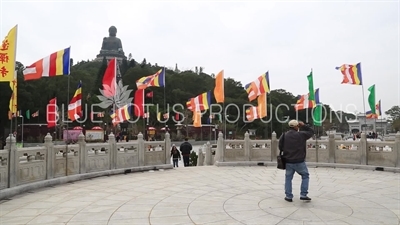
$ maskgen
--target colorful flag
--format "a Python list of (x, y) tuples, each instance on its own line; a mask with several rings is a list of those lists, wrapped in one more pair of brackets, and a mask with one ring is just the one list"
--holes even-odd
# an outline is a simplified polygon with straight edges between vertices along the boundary
[(316, 106), (314, 107), (313, 116), (313, 120), (314, 126), (322, 126), (322, 104), (320, 103), (319, 96), (319, 88), (317, 88), (315, 92), (315, 102)]
[(0, 47), (0, 82), (12, 82), (14, 79), (14, 75), (16, 60), (17, 37), (17, 35), (18, 25), (17, 25), (11, 29), (3, 41)]
[(191, 99), (191, 103), (192, 111), (200, 111), (208, 110), (211, 102), (211, 93), (209, 92), (205, 92), (197, 96), (196, 97)]
[(215, 82), (214, 95), (215, 98), (217, 103), (223, 103), (224, 101), (225, 96), (224, 93), (224, 70), (223, 70), (219, 72), (215, 78)]
[(153, 91), (146, 93), (146, 97), (149, 98), (153, 98)]
[(255, 120), (256, 119), (260, 118), (258, 114), (259, 111), (257, 106), (252, 106), (246, 109), (246, 117), (249, 122), (251, 122)]
[(309, 98), (308, 100), (311, 101), (315, 101), (315, 96), (313, 82), (313, 77), (312, 70), (308, 76), (307, 75), (308, 82)]
[(145, 103), (144, 98), (144, 94), (145, 90), (143, 89), (138, 89), (137, 91), (136, 89), (134, 100), (134, 110), (135, 116), (139, 117), (143, 117), (145, 115), (144, 106)]
[(373, 113), (369, 110), (369, 111), (366, 112), (366, 118), (369, 119), (377, 119), (378, 117), (378, 115)]
[(193, 121), (194, 119), (193, 126), (196, 127), (202, 127), (201, 118), (201, 112), (199, 111), (194, 111), (193, 114)]
[(57, 99), (56, 97), (50, 100), (48, 105), (47, 106), (47, 111), (46, 115), (47, 127), (50, 128), (54, 127), (56, 126), (57, 118)]
[(14, 74), (14, 78), (10, 83), (10, 87), (12, 92), (11, 97), (9, 103), (9, 109), (11, 113), (11, 114), (15, 114), (17, 111), (17, 95), (18, 91), (17, 84), (17, 72), (16, 70)]
[(298, 99), (294, 107), (296, 111), (301, 110), (308, 108), (314, 108), (315, 106), (315, 101), (310, 101), (309, 98), (309, 94), (304, 94), (306, 95), (300, 95), (297, 97)]
[(82, 106), (81, 108), (82, 100), (82, 95), (81, 97), (82, 91), (82, 85), (81, 80), (79, 83), (76, 91), (68, 106), (68, 116), (71, 121), (74, 121), (80, 118), (82, 111)]
[(29, 108), (26, 112), (26, 118), (29, 119), (30, 119), (31, 113), (30, 115), (30, 111)]
[(39, 110), (37, 111), (31, 115), (33, 116), (31, 117), (38, 117), (39, 115)]
[(372, 86), (368, 88), (368, 90), (370, 93), (368, 99), (368, 101), (371, 111), (372, 114), (376, 114), (375, 101), (375, 85), (372, 85)]
[(65, 49), (55, 52), (48, 56), (39, 60), (31, 65), (25, 68), (23, 72), (25, 81), (30, 80), (34, 80), (39, 79), (43, 77), (51, 77), (65, 75), (70, 75), (70, 47)]
[(361, 63), (359, 63), (355, 65), (343, 64), (342, 66), (338, 67), (336, 67), (336, 70), (340, 70), (343, 75), (343, 79), (341, 83), (343, 84), (362, 85), (362, 78), (361, 67)]
[(257, 115), (258, 113), (258, 118), (263, 118), (267, 116), (267, 93), (264, 93), (258, 96), (258, 104), (257, 108), (258, 112)]
[(140, 89), (145, 89), (148, 87), (165, 87), (165, 68), (161, 69), (156, 73), (152, 75), (144, 77), (141, 78), (136, 81), (137, 88)]
[(186, 102), (186, 105), (187, 109), (192, 111), (193, 109), (192, 105), (191, 104), (191, 99), (188, 99), (190, 100)]
[(104, 97), (112, 97), (116, 95), (116, 89), (117, 85), (116, 81), (117, 67), (117, 62), (116, 58), (114, 58), (109, 61), (108, 66), (104, 74), (102, 81), (103, 90), (104, 94)]
[(131, 107), (127, 105), (124, 106), (116, 110), (117, 111), (113, 113), (109, 116), (112, 118), (112, 122), (114, 126), (125, 121), (126, 121), (130, 119), (130, 109)]
[(270, 92), (269, 79), (269, 71), (267, 71), (267, 72), (259, 77), (258, 78), (257, 80), (250, 83), (246, 85), (245, 86), (246, 91), (248, 94), (249, 101), (253, 101), (254, 100), (260, 95), (264, 93), (268, 93)]
[(381, 106), (381, 100), (379, 100), (375, 107), (376, 111), (375, 109), (375, 113), (378, 117), (382, 115)]
[(106, 112), (99, 112), (98, 114), (97, 112), (97, 117), (101, 118), (104, 117), (105, 113)]
[(161, 122), (161, 112), (158, 112), (157, 115), (157, 121)]

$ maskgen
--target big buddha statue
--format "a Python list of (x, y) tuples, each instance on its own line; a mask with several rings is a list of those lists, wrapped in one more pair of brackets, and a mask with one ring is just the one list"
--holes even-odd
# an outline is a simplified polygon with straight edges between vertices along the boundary
[(114, 58), (115, 57), (119, 59), (119, 60), (126, 59), (122, 46), (122, 43), (120, 39), (116, 37), (117, 29), (114, 25), (109, 28), (109, 37), (104, 37), (103, 40), (99, 56), (98, 54), (96, 59), (101, 60), (105, 57), (108, 59)]

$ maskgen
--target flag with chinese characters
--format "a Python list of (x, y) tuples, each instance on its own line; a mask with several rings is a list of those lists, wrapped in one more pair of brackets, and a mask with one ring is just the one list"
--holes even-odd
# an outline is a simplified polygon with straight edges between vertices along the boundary
[[(10, 87), (12, 92), (11, 97), (9, 102), (9, 106), (10, 114), (11, 115), (15, 114), (17, 111), (17, 91), (17, 73), (15, 70), (14, 77), (13, 81), (10, 82)], [(9, 119), (11, 119), (10, 117)]]
[(0, 47), (0, 82), (12, 82), (14, 78), (14, 74), (16, 61), (16, 55), (17, 37), (17, 33), (18, 25), (17, 25), (11, 29), (3, 41)]

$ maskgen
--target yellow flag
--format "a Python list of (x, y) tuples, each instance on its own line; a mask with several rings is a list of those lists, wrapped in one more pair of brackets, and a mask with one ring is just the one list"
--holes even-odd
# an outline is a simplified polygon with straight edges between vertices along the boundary
[(157, 115), (157, 121), (159, 121), (160, 123), (161, 119), (161, 112), (158, 112)]
[(257, 110), (258, 108), (258, 114), (259, 118), (263, 118), (267, 116), (267, 95), (268, 94), (264, 93), (260, 95), (259, 94), (257, 101), (258, 101), (258, 105)]
[(2, 43), (0, 47), (0, 82), (9, 82), (13, 81), (16, 61), (17, 29), (18, 25), (15, 26), (15, 27), (10, 30), (8, 34), (2, 42)]
[(215, 98), (217, 103), (223, 103), (224, 101), (224, 70), (223, 70), (219, 72), (215, 78), (215, 82), (214, 95)]
[(195, 127), (202, 127), (201, 118), (201, 112), (199, 111), (193, 111), (193, 116), (194, 120), (193, 125)]
[(14, 78), (10, 83), (10, 87), (12, 91), (12, 92), (9, 104), (9, 109), (11, 112), (12, 113), (16, 114), (17, 110), (17, 73), (15, 70), (14, 74)]

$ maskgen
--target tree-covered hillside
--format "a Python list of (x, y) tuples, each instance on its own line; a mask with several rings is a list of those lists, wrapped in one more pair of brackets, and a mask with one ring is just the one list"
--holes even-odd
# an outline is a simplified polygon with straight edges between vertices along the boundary
[[(97, 95), (101, 86), (102, 78), (108, 63), (103, 59), (103, 62), (81, 61), (72, 66), (70, 76), (63, 76), (51, 78), (43, 78), (39, 80), (24, 81), (22, 71), (24, 67), (21, 63), (17, 62), (18, 78), (18, 108), (24, 116), (27, 109), (32, 113), (39, 110), (39, 118), (25, 118), (25, 123), (46, 123), (46, 105), (51, 98), (57, 97), (58, 106), (65, 105), (65, 113), (69, 101), (72, 97), (80, 80), (82, 81), (83, 97), (83, 104), (89, 105), (88, 109), (83, 111), (89, 119), (91, 104), (98, 102)], [(226, 105), (233, 103), (239, 107), (240, 111), (231, 106), (227, 112), (230, 120), (238, 119), (236, 123), (228, 124), (226, 129), (240, 134), (249, 129), (256, 129), (258, 134), (263, 136), (271, 134), (271, 127), (279, 135), (286, 125), (279, 122), (284, 117), (297, 118), (304, 121), (308, 121), (307, 113), (311, 116), (311, 110), (302, 110), (297, 113), (293, 108), (280, 107), (275, 111), (276, 107), (281, 104), (292, 106), (296, 103), (296, 95), (281, 89), (272, 90), (268, 97), (268, 117), (263, 120), (273, 122), (266, 124), (258, 120), (251, 123), (244, 122), (245, 112), (242, 105), (249, 104), (246, 92), (243, 88), (244, 84), (231, 78), (225, 78), (225, 87)], [(178, 103), (185, 105), (187, 100), (206, 91), (213, 92), (214, 84), (214, 75), (204, 73), (202, 68), (197, 68), (193, 71), (179, 71), (177, 64), (174, 69), (166, 69), (166, 102), (170, 105), (171, 118), (175, 115), (172, 112), (172, 105)], [(153, 74), (158, 71), (161, 67), (147, 63), (145, 58), (141, 63), (132, 60), (123, 62), (120, 67), (123, 85), (129, 85), (129, 89), (136, 90), (136, 82), (139, 78)], [(8, 83), (0, 83), (1, 92), (0, 97), (0, 126), (6, 129), (11, 125), (8, 117), (8, 108), (11, 91)], [(159, 104), (161, 112), (165, 112), (164, 105), (164, 88), (151, 87), (146, 92), (153, 91), (154, 95), (153, 99), (146, 98), (147, 103)], [(334, 126), (341, 130), (347, 130), (347, 122), (340, 123), (335, 117), (329, 124), (329, 115), (324, 125), (325, 130)], [(151, 107), (149, 125), (157, 127), (164, 127), (156, 119), (156, 107)], [(191, 114), (186, 110), (181, 111), (187, 115), (186, 125), (192, 123)], [(202, 124), (207, 124), (208, 113), (202, 117)], [(110, 123), (109, 112), (107, 112), (103, 122)], [(170, 119), (167, 123), (169, 127), (174, 128), (174, 122)], [(88, 120), (84, 125), (90, 127), (94, 125)], [(143, 123), (139, 121), (137, 129), (140, 130)], [(70, 79), (69, 96), (68, 93), (68, 79)], [(331, 114), (327, 105), (327, 114)], [(80, 125), (75, 122), (72, 126)], [(211, 101), (215, 103), (213, 96)], [(222, 124), (218, 127), (222, 129)], [(133, 116), (132, 120), (137, 119)]]

